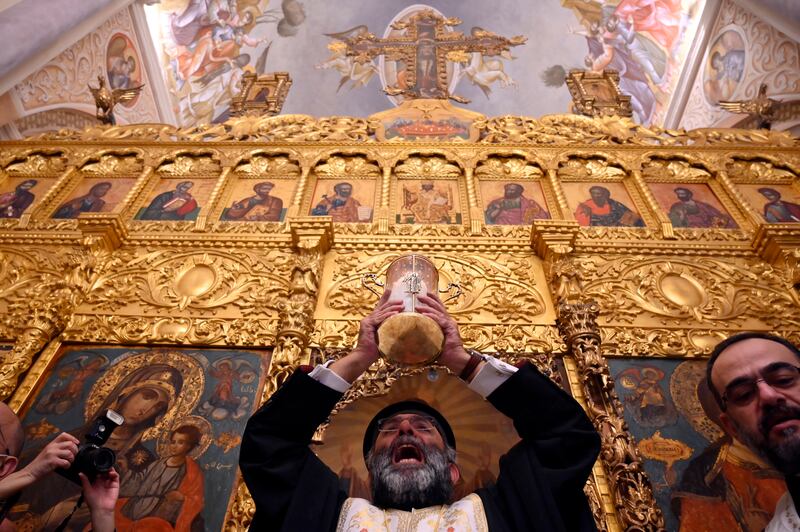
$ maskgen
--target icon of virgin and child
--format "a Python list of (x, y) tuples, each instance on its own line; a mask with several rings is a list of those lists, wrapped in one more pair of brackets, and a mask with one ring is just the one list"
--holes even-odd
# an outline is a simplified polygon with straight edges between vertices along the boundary
[[(86, 424), (70, 431), (80, 439), (98, 414), (111, 407), (123, 416), (126, 422), (113, 432), (105, 445), (117, 454), (117, 468), (121, 476), (120, 494), (116, 509), (116, 526), (118, 531), (145, 530), (203, 530), (202, 510), (204, 505), (204, 472), (192, 457), (201, 441), (208, 441), (211, 426), (201, 418), (181, 414), (182, 392), (185, 387), (185, 376), (175, 366), (165, 363), (148, 363), (142, 358), (143, 363), (122, 377), (103, 400), (92, 402), (92, 394), (87, 397)], [(44, 489), (24, 494), (21, 503), (28, 509), (25, 517), (37, 530), (53, 530), (73, 510), (79, 494), (79, 487), (54, 474), (52, 480)], [(73, 516), (66, 530), (84, 530), (91, 518), (84, 505)], [(154, 451), (143, 443), (159, 437), (161, 441)], [(30, 459), (40, 450), (30, 444), (26, 453)], [(92, 392), (97, 393), (99, 387), (95, 385)]]

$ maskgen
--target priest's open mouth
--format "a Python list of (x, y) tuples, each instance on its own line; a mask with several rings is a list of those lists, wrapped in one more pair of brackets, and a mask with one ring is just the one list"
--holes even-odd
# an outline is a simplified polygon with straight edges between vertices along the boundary
[(416, 444), (406, 443), (397, 446), (393, 453), (392, 458), (393, 463), (397, 465), (404, 465), (421, 464), (425, 463), (424, 454)]

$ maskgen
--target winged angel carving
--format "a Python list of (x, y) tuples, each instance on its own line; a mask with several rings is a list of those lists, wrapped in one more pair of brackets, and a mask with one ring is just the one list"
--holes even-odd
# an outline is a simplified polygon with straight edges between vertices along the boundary
[(97, 109), (96, 116), (103, 124), (112, 125), (116, 125), (116, 121), (113, 114), (113, 110), (116, 104), (131, 101), (140, 93), (144, 85), (128, 88), (109, 89), (106, 85), (105, 79), (102, 75), (98, 75), (98, 87), (87, 86), (94, 98)]
[(747, 114), (758, 118), (758, 129), (770, 129), (773, 120), (775, 116), (776, 106), (779, 102), (767, 96), (767, 85), (762, 83), (759, 88), (758, 96), (750, 100), (736, 101), (720, 101), (719, 106), (723, 109), (732, 113)]

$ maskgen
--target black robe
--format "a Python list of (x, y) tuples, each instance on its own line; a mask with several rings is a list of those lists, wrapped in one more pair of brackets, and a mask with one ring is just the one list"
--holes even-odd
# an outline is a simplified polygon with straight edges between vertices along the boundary
[[(500, 471), (496, 484), (476, 491), (483, 503), (490, 531), (570, 531), (596, 530), (583, 489), (599, 451), (599, 437), (581, 407), (561, 389), (527, 363), (488, 396), (488, 400), (500, 411), (512, 419), (522, 440), (500, 459)], [(251, 527), (252, 531), (334, 531), (347, 494), (341, 490), (338, 478), (308, 447), (316, 429), (328, 416), (342, 394), (320, 383), (298, 369), (248, 422), (243, 438), (240, 455), (240, 467), (245, 481), (255, 502), (256, 511)]]

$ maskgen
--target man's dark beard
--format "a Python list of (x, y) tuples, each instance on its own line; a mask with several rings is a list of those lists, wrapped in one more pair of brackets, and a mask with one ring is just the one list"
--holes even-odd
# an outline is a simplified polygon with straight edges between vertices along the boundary
[[(790, 476), (800, 474), (800, 434), (784, 434), (783, 442), (774, 444), (769, 441), (770, 429), (777, 424), (790, 419), (800, 419), (800, 408), (788, 406), (784, 404), (764, 405), (763, 414), (759, 422), (758, 429), (760, 436), (743, 430), (741, 426), (736, 424), (736, 436), (744, 444), (755, 451), (768, 461), (770, 465), (785, 476)], [(795, 431), (791, 427), (787, 430)]]
[(800, 408), (781, 404), (776, 405), (765, 405), (762, 418), (759, 423), (759, 430), (764, 438), (762, 443), (756, 446), (773, 466), (785, 476), (800, 474), (800, 436), (794, 427), (787, 429), (791, 434), (785, 434), (782, 442), (772, 445), (769, 440), (770, 429), (777, 424), (790, 419), (800, 420)]
[[(422, 508), (450, 503), (453, 491), (449, 465), (455, 461), (455, 451), (450, 448), (441, 450), (431, 445), (426, 445), (419, 439), (408, 434), (397, 438), (390, 447), (376, 453), (371, 451), (366, 461), (370, 474), (373, 505), (383, 508), (391, 508), (408, 511), (414, 508)], [(413, 444), (421, 450), (425, 464), (406, 466), (392, 464), (394, 452), (402, 444)]]

